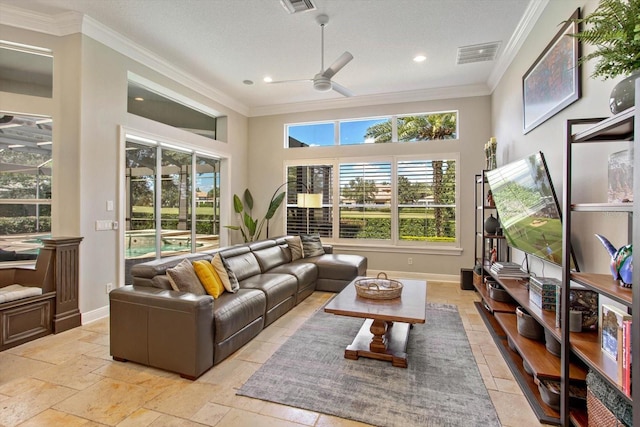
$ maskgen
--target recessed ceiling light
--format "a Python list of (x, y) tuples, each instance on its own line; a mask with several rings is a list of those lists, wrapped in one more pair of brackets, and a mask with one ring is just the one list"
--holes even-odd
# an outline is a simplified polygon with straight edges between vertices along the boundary
[(246, 79), (248, 80), (243, 80), (243, 83), (246, 85), (252, 85), (255, 83), (251, 80), (250, 80)]
[(422, 55), (418, 55), (413, 58), (413, 61), (418, 63), (426, 61), (426, 56)]
[(134, 100), (137, 101), (144, 101), (144, 98), (140, 97), (135, 97)]
[(274, 80), (269, 76), (265, 76), (267, 77), (264, 77), (263, 81), (267, 83), (270, 83)]

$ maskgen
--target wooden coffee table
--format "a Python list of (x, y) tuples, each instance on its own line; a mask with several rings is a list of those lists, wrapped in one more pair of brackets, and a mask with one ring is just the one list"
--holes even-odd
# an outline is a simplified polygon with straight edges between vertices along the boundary
[(344, 358), (356, 360), (360, 357), (364, 357), (387, 361), (391, 361), (393, 366), (407, 368), (407, 357), (406, 349), (410, 327), (416, 323), (425, 323), (426, 317), (426, 294), (427, 286), (425, 281), (402, 279), (398, 279), (404, 286), (401, 297), (388, 300), (379, 300), (364, 298), (357, 295), (354, 284), (358, 277), (326, 305), (324, 311), (333, 314), (366, 319), (359, 332), (351, 344), (346, 348)]

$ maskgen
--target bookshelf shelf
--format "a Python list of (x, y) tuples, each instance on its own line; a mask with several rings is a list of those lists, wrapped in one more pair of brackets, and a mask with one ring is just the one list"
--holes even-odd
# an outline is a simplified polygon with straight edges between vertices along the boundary
[[(625, 141), (632, 141), (635, 146), (635, 123), (639, 115), (634, 107), (606, 119), (579, 119), (567, 121), (566, 132), (563, 201), (563, 280), (564, 286), (571, 282), (578, 284), (625, 307), (629, 313), (634, 313), (632, 337), (640, 336), (635, 313), (640, 312), (640, 292), (635, 284), (640, 283), (638, 273), (633, 274), (634, 289), (623, 288), (608, 274), (569, 271), (570, 244), (573, 216), (580, 213), (592, 213), (613, 212), (628, 213), (630, 224), (629, 229), (629, 237), (634, 246), (640, 244), (640, 213), (635, 211), (632, 203), (577, 203), (572, 198), (572, 170), (580, 165), (573, 164), (574, 146), (578, 147), (583, 143), (607, 143)], [(625, 400), (632, 405), (634, 419), (640, 419), (640, 405), (624, 392), (621, 383), (624, 376), (620, 353), (617, 361), (612, 358), (602, 349), (602, 324), (599, 331), (575, 333), (557, 329), (553, 332), (560, 337), (563, 358), (566, 362), (572, 354), (579, 358)], [(561, 424), (568, 426), (572, 422), (576, 425), (590, 425), (587, 414), (568, 408), (568, 386), (563, 382), (561, 389)], [(563, 292), (561, 318), (563, 324), (568, 323), (569, 292)], [(638, 382), (639, 347), (637, 342), (632, 342), (633, 347), (634, 383)], [(640, 161), (637, 156), (633, 159), (634, 179), (638, 183), (637, 176), (640, 170)], [(564, 378), (569, 366), (562, 366)], [(633, 196), (638, 197), (639, 189), (635, 187)], [(636, 92), (636, 104), (640, 95)], [(625, 314), (624, 309), (618, 319)], [(621, 335), (617, 334), (617, 339), (621, 340)], [(618, 353), (622, 350), (618, 343)]]

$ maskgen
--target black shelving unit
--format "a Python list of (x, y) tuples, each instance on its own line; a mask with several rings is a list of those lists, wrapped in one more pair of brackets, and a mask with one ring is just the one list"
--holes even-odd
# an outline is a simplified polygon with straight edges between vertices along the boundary
[(483, 266), (481, 277), (483, 284), (491, 264), (489, 251), (495, 247), (499, 260), (504, 261), (510, 261), (510, 256), (504, 235), (500, 234), (487, 234), (484, 229), (484, 223), (487, 218), (492, 215), (499, 221), (498, 213), (495, 206), (488, 203), (487, 198), (489, 187), (486, 177), (486, 169), (480, 173), (475, 175), (475, 189), (474, 193), (475, 201), (475, 248), (474, 255), (475, 263)]
[[(561, 321), (561, 325), (569, 325), (569, 292), (565, 292), (572, 281), (626, 306), (633, 315), (632, 338), (640, 337), (640, 320), (637, 315), (640, 311), (640, 269), (636, 269), (633, 274), (633, 289), (623, 288), (608, 274), (600, 274), (588, 273), (589, 266), (580, 266), (585, 272), (574, 272), (570, 268), (572, 217), (578, 213), (588, 214), (593, 213), (620, 212), (629, 214), (629, 237), (634, 246), (640, 245), (640, 209), (634, 209), (634, 203), (595, 203), (581, 204), (572, 198), (572, 170), (580, 166), (573, 164), (574, 150), (580, 149), (580, 145), (598, 143), (604, 144), (613, 142), (632, 141), (635, 153), (640, 153), (635, 134), (635, 124), (640, 118), (638, 110), (632, 108), (609, 118), (567, 120), (564, 158), (565, 162), (563, 193), (563, 282)], [(567, 328), (561, 327), (561, 373), (563, 380), (567, 378), (570, 366), (569, 361), (573, 354), (579, 357), (590, 369), (595, 371), (627, 400), (633, 405), (633, 418), (640, 421), (640, 405), (623, 392), (617, 376), (617, 363), (603, 355), (597, 333), (589, 334), (571, 334)], [(588, 420), (585, 413), (578, 413), (569, 406), (568, 381), (562, 381), (561, 392), (560, 423), (564, 426), (573, 424), (583, 426)], [(640, 379), (640, 340), (632, 339), (632, 389), (638, 390)], [(634, 199), (640, 200), (640, 156), (636, 154), (633, 161), (634, 171)], [(640, 82), (636, 81), (636, 105), (640, 96)]]

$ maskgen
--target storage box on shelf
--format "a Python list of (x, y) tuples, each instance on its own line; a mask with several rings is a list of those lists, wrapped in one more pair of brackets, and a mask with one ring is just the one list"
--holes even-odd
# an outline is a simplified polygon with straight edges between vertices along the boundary
[[(633, 107), (608, 119), (584, 119), (568, 120), (566, 129), (565, 158), (563, 197), (563, 221), (564, 225), (563, 265), (568, 266), (570, 243), (568, 236), (572, 236), (572, 216), (578, 213), (604, 213), (617, 212), (628, 213), (633, 230), (629, 235), (630, 242), (636, 245), (640, 244), (640, 212), (633, 210), (633, 203), (608, 203), (606, 194), (602, 196), (603, 203), (580, 203), (572, 197), (572, 169), (580, 167), (577, 163), (573, 165), (574, 150), (585, 150), (583, 142), (589, 147), (596, 143), (604, 143), (630, 141), (635, 145), (635, 124), (640, 118), (639, 112)], [(620, 378), (620, 360), (614, 360), (601, 349), (602, 341), (597, 331), (573, 333), (565, 327), (562, 331), (561, 348), (562, 355), (568, 357), (575, 353), (588, 367), (591, 375), (596, 375), (609, 392), (632, 409), (635, 420), (640, 420), (640, 404), (632, 400), (631, 396), (624, 393)], [(563, 272), (563, 283), (578, 283), (597, 295), (604, 296), (621, 304), (633, 313), (632, 336), (640, 337), (640, 331), (636, 317), (640, 310), (640, 282), (638, 272), (634, 273), (633, 290), (621, 287), (609, 274), (579, 273), (565, 268)], [(586, 422), (590, 425), (607, 425), (603, 402), (589, 386), (587, 411), (578, 413), (568, 405), (569, 393), (567, 385), (563, 383), (561, 389), (561, 423), (568, 426), (570, 422)], [(558, 298), (562, 307), (558, 309), (559, 318), (564, 322), (569, 322), (570, 297), (568, 293)], [(634, 369), (638, 373), (640, 350), (639, 342), (632, 342), (634, 349), (632, 353)], [(634, 160), (634, 176), (640, 172), (640, 160), (637, 155)], [(640, 97), (640, 81), (636, 81), (636, 105)], [(634, 188), (634, 198), (640, 192), (640, 188)], [(590, 266), (581, 265), (582, 269), (588, 271)], [(635, 382), (638, 383), (638, 375), (634, 375)]]

